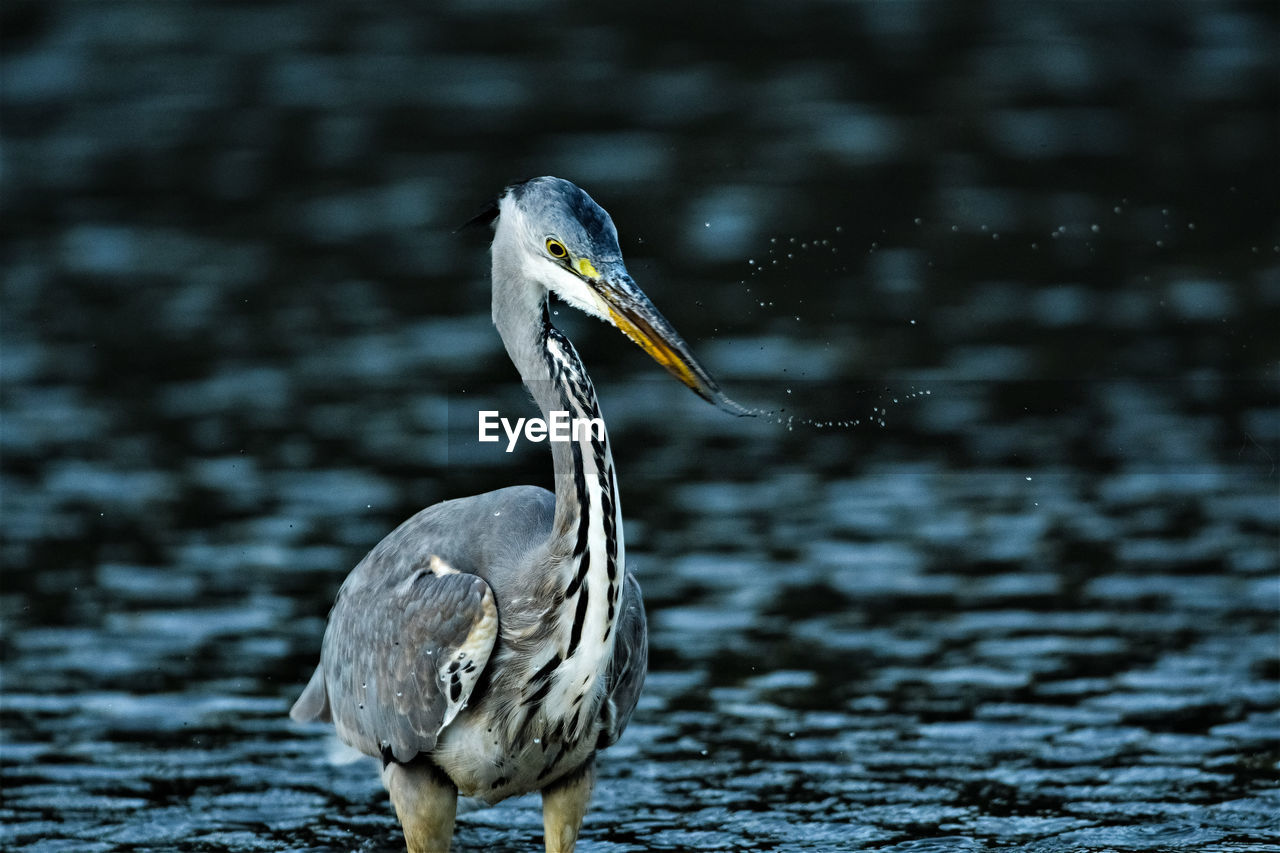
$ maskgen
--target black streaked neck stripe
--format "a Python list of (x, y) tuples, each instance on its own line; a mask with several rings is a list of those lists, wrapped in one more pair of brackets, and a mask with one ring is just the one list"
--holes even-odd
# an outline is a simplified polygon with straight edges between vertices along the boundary
[[(589, 544), (590, 529), (596, 513), (600, 513), (605, 542), (605, 569), (609, 589), (594, 592), (605, 595), (604, 604), (607, 608), (602, 642), (607, 642), (612, 631), (620, 590), (617, 567), (616, 499), (613, 469), (608, 459), (607, 435), (598, 440), (593, 433), (589, 439), (596, 478), (594, 493), (598, 496), (598, 507), (592, 500), (592, 490), (588, 485), (581, 441), (570, 442), (575, 494), (580, 506), (573, 552), (576, 568), (561, 598), (566, 604), (575, 597), (573, 619), (565, 659), (573, 655), (579, 647), (592, 593), (587, 580), (593, 564)], [(600, 418), (600, 412), (593, 386), (571, 342), (550, 323), (549, 308), (543, 305), (543, 350), (550, 376), (559, 394), (562, 406), (575, 418)]]

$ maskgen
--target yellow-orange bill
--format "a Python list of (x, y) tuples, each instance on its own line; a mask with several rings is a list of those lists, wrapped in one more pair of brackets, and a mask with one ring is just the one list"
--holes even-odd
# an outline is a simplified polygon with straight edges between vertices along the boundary
[(755, 413), (744, 408), (724, 395), (716, 382), (696, 360), (683, 340), (643, 293), (627, 278), (617, 282), (602, 282), (598, 291), (606, 301), (611, 319), (617, 327), (672, 375), (704, 399), (725, 411), (740, 416), (751, 416)]

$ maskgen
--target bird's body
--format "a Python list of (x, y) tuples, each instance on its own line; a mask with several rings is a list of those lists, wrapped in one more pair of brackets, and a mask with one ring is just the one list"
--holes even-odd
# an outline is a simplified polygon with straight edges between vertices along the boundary
[[(618, 740), (634, 709), (648, 664), (645, 618), (638, 582), (627, 570), (617, 481), (607, 433), (584, 430), (565, 442), (552, 442), (555, 492), (527, 485), (429, 506), (381, 541), (347, 577), (332, 608), (318, 668), (291, 713), (298, 720), (332, 720), (341, 740), (384, 760), (384, 778), (413, 852), (448, 850), (457, 793), (495, 802), (511, 795), (543, 791), (547, 850), (571, 850), (590, 794), (594, 753)], [(612, 221), (587, 194), (566, 180), (541, 178), (508, 188), (486, 220), (497, 220), (493, 245), (493, 318), (510, 356), (544, 416), (566, 411), (571, 419), (601, 417), (593, 388), (573, 345), (549, 323), (548, 292), (619, 327), (684, 383), (712, 402), (727, 402), (681, 341), (626, 274)]]
[[(356, 705), (322, 712), (334, 721), (343, 740), (369, 754), (382, 755), (386, 746), (393, 760), (408, 761), (425, 752), (465, 796), (492, 801), (542, 788), (580, 766), (597, 747), (616, 741), (638, 698), (646, 661), (645, 618), (638, 584), (630, 574), (620, 586), (612, 634), (625, 637), (623, 649), (580, 631), (574, 652), (552, 669), (547, 665), (573, 642), (573, 622), (556, 618), (556, 609), (577, 608), (578, 597), (556, 603), (561, 594), (536, 568), (547, 564), (547, 554), (539, 553), (551, 540), (555, 495), (544, 489), (524, 485), (434, 505), (411, 518), (384, 539), (350, 574), (333, 609), (320, 670), (298, 705), (323, 700), (322, 681), (344, 684), (357, 698)], [(455, 660), (435, 644), (415, 651), (399, 622), (422, 618), (404, 609), (408, 598), (446, 598), (444, 590), (425, 596), (427, 586), (454, 582), (461, 595), (487, 587), (501, 614), (493, 650), (479, 682), (449, 719), (449, 668)], [(406, 706), (420, 697), (407, 687), (419, 678), (422, 662), (439, 674), (446, 710), (438, 736), (430, 724), (419, 732), (409, 722), (419, 711)], [(355, 650), (336, 633), (378, 609), (392, 610), (381, 619), (400, 640), (389, 641), (410, 667), (379, 665), (390, 658), (381, 643), (365, 641)], [(469, 615), (454, 636), (464, 636), (479, 621), (481, 640), (489, 626)], [(433, 555), (447, 568), (428, 569)], [(487, 527), (501, 535), (474, 535)], [(411, 579), (426, 567), (415, 589)], [(557, 707), (572, 709), (568, 715), (552, 712)], [(383, 679), (365, 673), (384, 672)]]

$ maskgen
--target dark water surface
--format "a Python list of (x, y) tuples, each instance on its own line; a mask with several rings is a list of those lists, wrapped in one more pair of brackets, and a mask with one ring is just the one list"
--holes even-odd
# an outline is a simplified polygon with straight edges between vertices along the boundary
[[(698, 3), (445, 3), (407, 18), (343, 3), (12, 2), (0, 14), (3, 317), (0, 324), (3, 581), (0, 587), (0, 838), (11, 850), (397, 850), (402, 841), (374, 769), (341, 753), (325, 728), (291, 725), (285, 713), (315, 664), (328, 605), (346, 572), (379, 538), (423, 505), (508, 484), (551, 482), (546, 448), (503, 449), (474, 441), (477, 409), (530, 414), (488, 318), (485, 234), (451, 232), (506, 181), (547, 172), (577, 180), (615, 215), (634, 275), (733, 396), (804, 421), (859, 420), (855, 428), (733, 419), (699, 402), (610, 329), (558, 312), (596, 379), (617, 456), (631, 558), (649, 602), (652, 674), (627, 736), (606, 754), (580, 850), (834, 850), (1280, 850), (1280, 334), (1277, 4), (1232, 2)], [(537, 798), (520, 798), (461, 818), (455, 850), (535, 850), (542, 844)]]

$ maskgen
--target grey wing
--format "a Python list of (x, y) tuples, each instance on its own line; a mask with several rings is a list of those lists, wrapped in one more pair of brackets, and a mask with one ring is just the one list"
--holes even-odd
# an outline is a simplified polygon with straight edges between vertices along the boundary
[(319, 667), (291, 711), (292, 719), (332, 721), (341, 739), (369, 755), (386, 754), (403, 761), (434, 748), (439, 731), (464, 707), (491, 654), (499, 630), (493, 583), (502, 586), (515, 567), (526, 563), (528, 549), (546, 535), (554, 507), (553, 495), (535, 487), (515, 487), (429, 507), (403, 524), (374, 548), (346, 579), (330, 614)]
[[(335, 603), (325, 635), (319, 677), (323, 679), (324, 707), (343, 741), (370, 755), (385, 755), (387, 750), (399, 762), (433, 750), (439, 733), (465, 705), (490, 656), (498, 631), (497, 611), (490, 587), (478, 576), (457, 572), (435, 557), (395, 586), (346, 584)], [(316, 703), (309, 686), (295, 708), (303, 715)]]
[(641, 591), (634, 574), (627, 572), (624, 584), (614, 652), (608, 673), (609, 694), (604, 706), (604, 726), (599, 737), (598, 748), (603, 749), (617, 742), (631, 717), (639, 698), (647, 671), (647, 624)]

